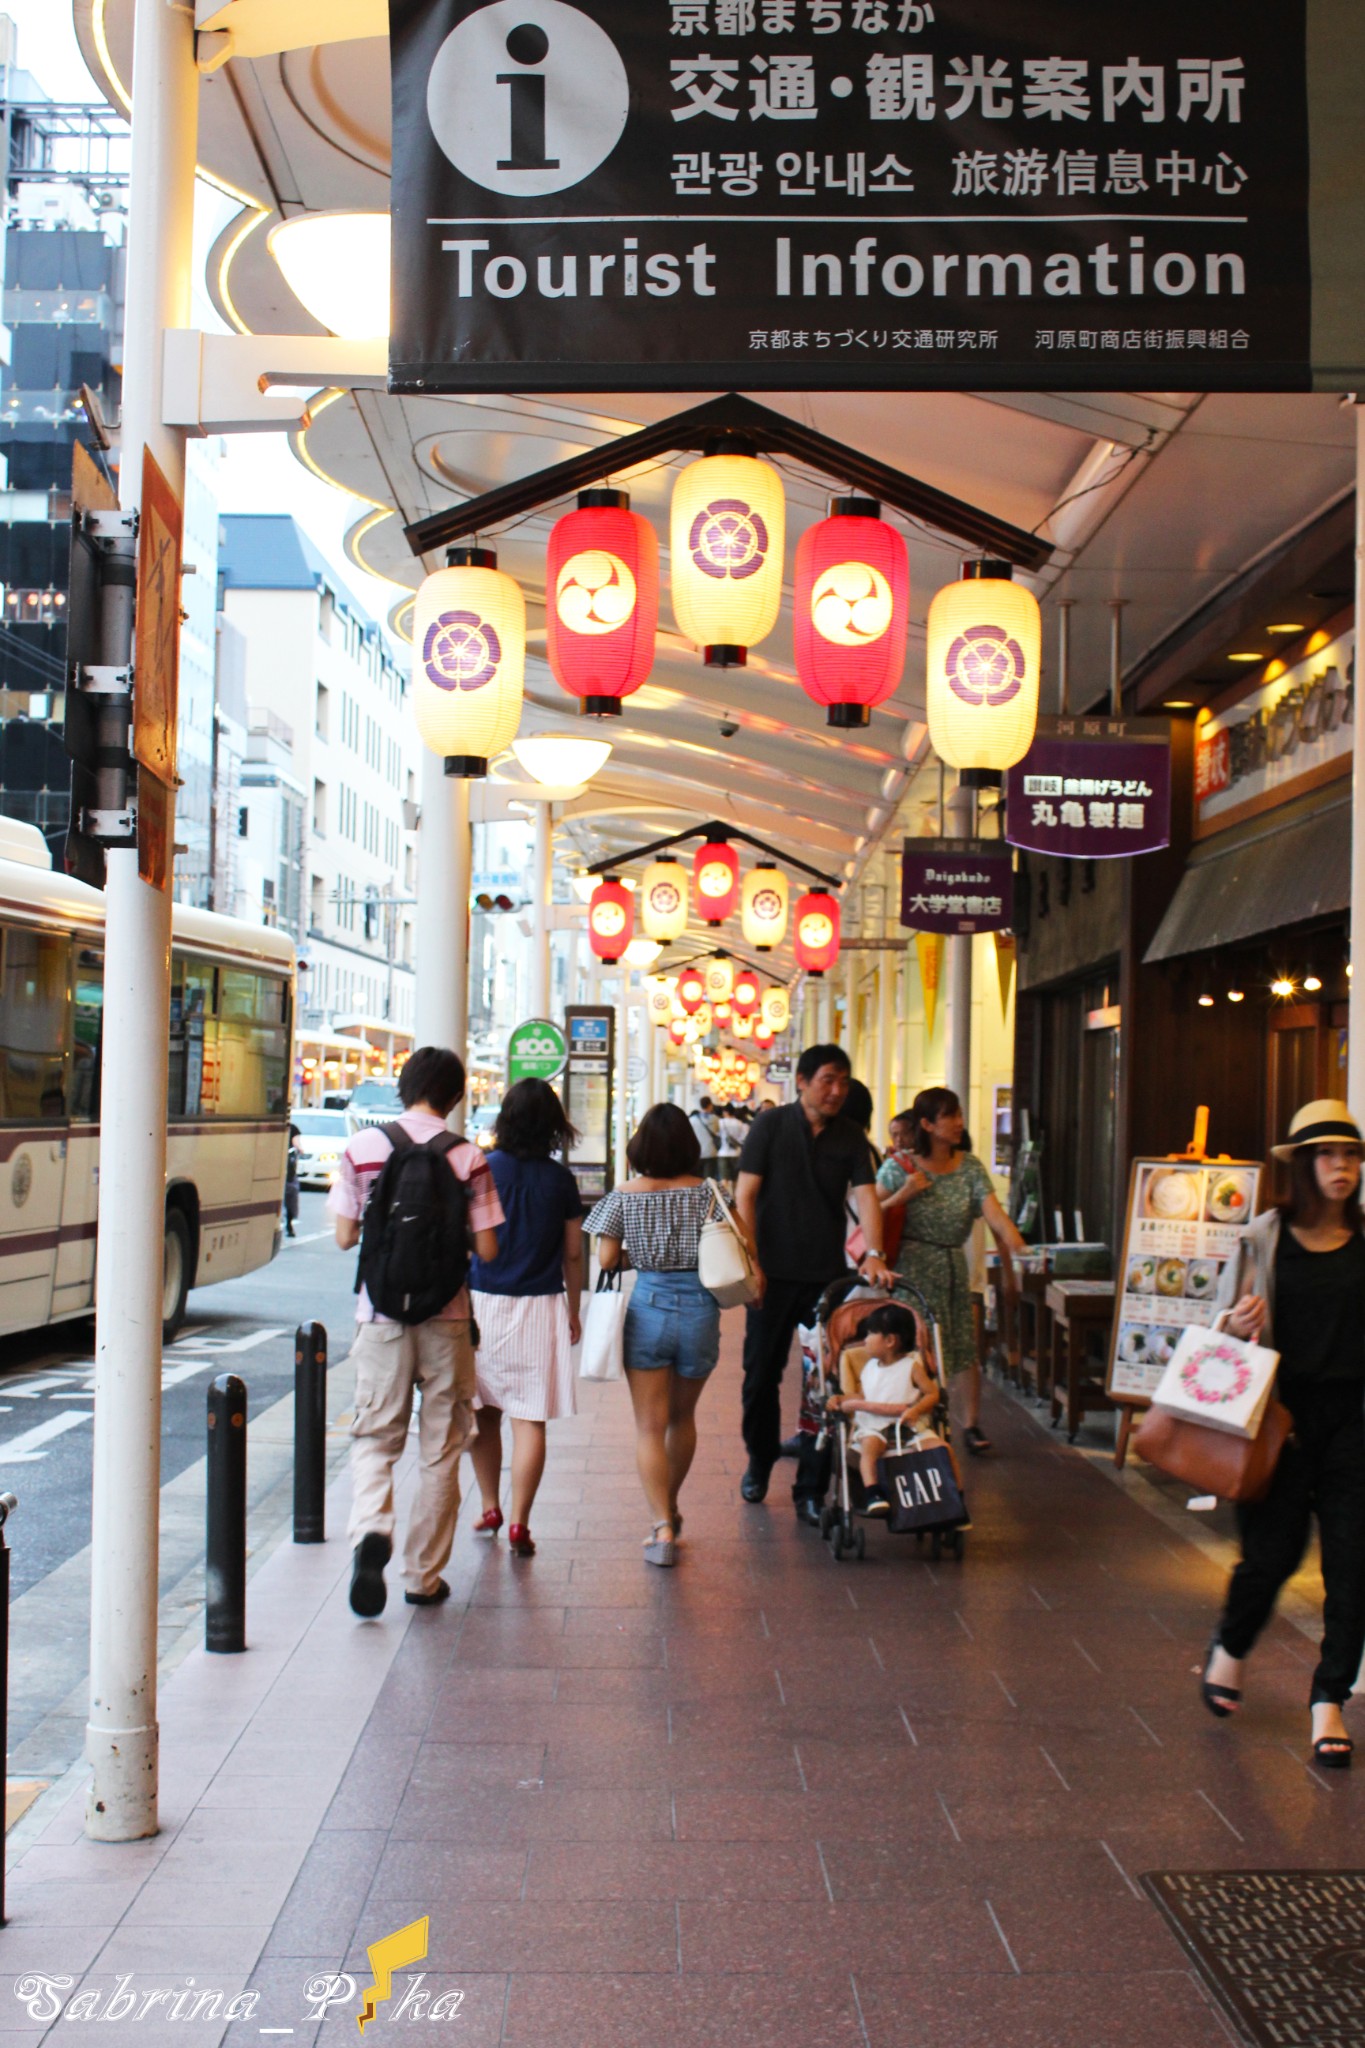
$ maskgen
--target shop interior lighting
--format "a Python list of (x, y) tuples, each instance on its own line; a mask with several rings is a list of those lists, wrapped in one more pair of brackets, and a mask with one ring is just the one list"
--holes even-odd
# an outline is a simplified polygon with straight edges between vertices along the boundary
[(522, 768), (540, 785), (553, 788), (586, 785), (603, 768), (612, 751), (612, 744), (606, 741), (559, 734), (545, 734), (518, 738), (513, 741), (511, 750)]
[(1292, 635), (1300, 633), (1307, 629), (1302, 622), (1288, 622), (1268, 625), (1265, 630), (1272, 635)]
[(1227, 1000), (1232, 1003), (1241, 1003), (1245, 998), (1245, 991), (1239, 987), (1231, 988), (1227, 991)]
[(1197, 999), (1199, 1007), (1210, 1008), (1214, 1006), (1215, 1000), (1213, 993), (1205, 987), (1200, 993)]
[(1278, 998), (1285, 999), (1291, 998), (1295, 993), (1295, 984), (1292, 979), (1282, 976), (1277, 978), (1272, 982), (1271, 989), (1272, 994)]
[(1227, 658), (1231, 663), (1258, 663), (1267, 659), (1263, 652), (1257, 651), (1239, 651), (1228, 654)]
[(1163, 707), (1167, 712), (1172, 712), (1193, 710), (1197, 708), (1192, 700), (1168, 700)]
[(387, 212), (308, 213), (279, 223), (268, 236), (268, 247), (294, 297), (319, 324), (341, 339), (365, 339), (389, 333), (390, 281), (390, 218)]
[(1322, 987), (1321, 977), (1311, 972), (1304, 977), (1302, 988), (1309, 993), (1318, 993)]

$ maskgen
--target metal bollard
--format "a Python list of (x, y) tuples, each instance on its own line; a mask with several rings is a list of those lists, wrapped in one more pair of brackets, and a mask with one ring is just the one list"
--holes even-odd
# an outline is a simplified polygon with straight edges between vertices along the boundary
[[(4, 1536), (4, 1525), (19, 1504), (13, 1493), (0, 1493), (0, 1757), (8, 1758), (8, 1678), (9, 1644), (10, 1552)], [(4, 1858), (0, 1855), (0, 1927), (7, 1924), (5, 1888)]]
[(247, 1389), (243, 1380), (233, 1373), (215, 1377), (208, 1390), (207, 1495), (205, 1649), (211, 1652), (233, 1653), (245, 1650), (247, 1411)]
[(293, 1542), (299, 1545), (325, 1542), (325, 1460), (327, 1360), (327, 1334), (324, 1326), (316, 1321), (297, 1328), (295, 1346)]

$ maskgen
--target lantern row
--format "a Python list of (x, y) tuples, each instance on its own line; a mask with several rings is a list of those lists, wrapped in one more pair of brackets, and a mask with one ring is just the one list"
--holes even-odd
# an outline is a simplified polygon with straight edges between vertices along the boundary
[[(831, 499), (829, 516), (802, 533), (795, 560), (794, 647), (798, 679), (834, 727), (860, 727), (897, 690), (904, 668), (910, 595), (907, 545), (870, 498), (848, 495)], [(620, 490), (592, 489), (552, 529), (547, 556), (547, 653), (554, 676), (591, 716), (620, 715), (622, 701), (645, 683), (654, 660), (660, 593), (659, 551), (654, 529)], [(461, 546), (420, 586), (414, 610), (415, 704), (421, 736), (455, 775), (479, 775), (516, 734), (522, 706), (526, 634), (524, 598), (489, 549)], [(751, 454), (717, 453), (689, 464), (676, 479), (671, 506), (671, 591), (676, 622), (712, 667), (737, 667), (772, 630), (780, 611), (785, 553), (785, 499), (777, 470)], [(929, 611), (928, 716), (934, 748), (951, 766), (995, 776), (1026, 752), (1036, 717), (1041, 629), (1036, 599), (1013, 581), (1008, 562), (966, 563), (961, 582), (938, 591)]]
[[(711, 838), (696, 853), (693, 865), (698, 907), (709, 925), (719, 926), (740, 901), (742, 937), (759, 952), (769, 951), (782, 942), (789, 925), (789, 893), (786, 878), (777, 867), (765, 864), (751, 869), (740, 887), (737, 852), (729, 842)], [(665, 945), (681, 937), (689, 917), (690, 892), (685, 864), (673, 856), (651, 862), (639, 888), (641, 930), (646, 937)], [(823, 887), (806, 891), (795, 904), (793, 941), (798, 968), (819, 977), (836, 964), (840, 941), (840, 908), (837, 898)], [(595, 956), (609, 965), (619, 960), (631, 942), (635, 927), (635, 895), (617, 876), (607, 875), (593, 891), (588, 908), (589, 943)], [(696, 999), (728, 1000), (731, 991), (702, 987)], [(694, 970), (687, 970), (682, 978), (690, 987)], [(728, 956), (716, 954), (717, 964)]]

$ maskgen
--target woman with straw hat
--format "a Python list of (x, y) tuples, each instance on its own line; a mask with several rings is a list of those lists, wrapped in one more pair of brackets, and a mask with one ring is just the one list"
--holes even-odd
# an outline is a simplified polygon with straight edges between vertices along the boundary
[(1241, 1666), (1272, 1614), (1279, 1592), (1301, 1563), (1314, 1516), (1318, 1522), (1324, 1595), (1322, 1645), (1310, 1692), (1313, 1755), (1320, 1768), (1348, 1768), (1354, 1747), (1341, 1720), (1365, 1651), (1365, 1225), (1360, 1204), (1362, 1133), (1345, 1102), (1321, 1098), (1294, 1114), (1287, 1143), (1273, 1147), (1273, 1156), (1291, 1165), (1290, 1199), (1256, 1218), (1223, 1271), (1218, 1321), (1234, 1335), (1280, 1352), (1276, 1394), (1294, 1416), (1294, 1428), (1264, 1499), (1238, 1507), (1242, 1551), (1203, 1674), (1202, 1696), (1211, 1713), (1223, 1718), (1239, 1710)]

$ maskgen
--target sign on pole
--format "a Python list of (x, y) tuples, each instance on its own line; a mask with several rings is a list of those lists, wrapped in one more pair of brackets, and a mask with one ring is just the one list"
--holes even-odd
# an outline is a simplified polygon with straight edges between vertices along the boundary
[(508, 1037), (508, 1086), (522, 1079), (532, 1078), (553, 1082), (563, 1071), (568, 1053), (568, 1042), (562, 1028), (550, 1020), (532, 1019), (515, 1027)]
[(1167, 719), (1048, 718), (1039, 720), (1037, 734), (1027, 756), (1008, 772), (1006, 788), (1006, 837), (1011, 844), (1031, 851), (1079, 859), (1108, 858), (1145, 853), (1167, 846), (1170, 835), (1170, 743)]
[(610, 1006), (570, 1006), (566, 1011), (567, 1057), (562, 1088), (565, 1111), (579, 1134), (568, 1158), (584, 1200), (592, 1201), (608, 1191), (612, 1183), (613, 1074), (615, 1054), (615, 1012)]
[(1306, 0), (1250, 8), (1243, 0), (1152, 0), (1112, 9), (1076, 0), (645, 0), (390, 0), (394, 143), (392, 389), (406, 391), (760, 388), (1289, 389), (1340, 383), (1359, 354), (1360, 265), (1346, 259), (1358, 222), (1348, 89), (1364, 37), (1355, 0), (1314, 0), (1311, 36)]
[(900, 923), (919, 933), (962, 935), (1005, 929), (1011, 925), (1013, 904), (1012, 856), (1007, 846), (996, 840), (987, 842), (958, 838), (905, 840), (903, 849)]

